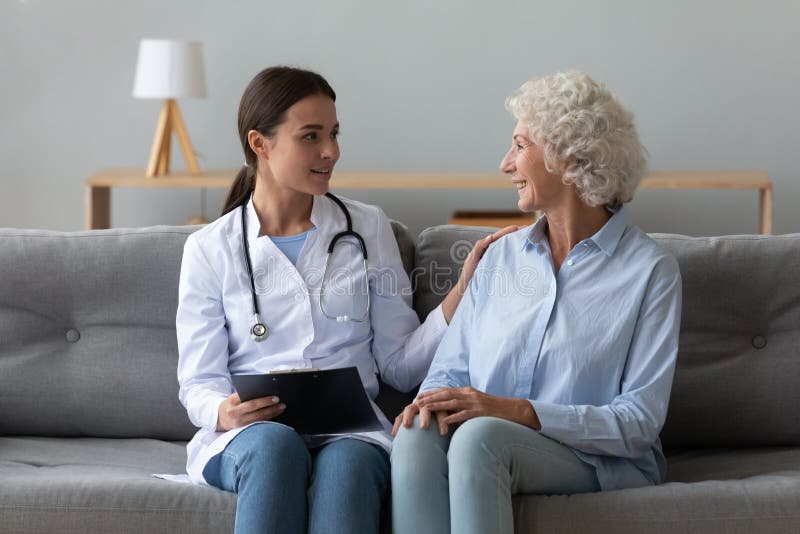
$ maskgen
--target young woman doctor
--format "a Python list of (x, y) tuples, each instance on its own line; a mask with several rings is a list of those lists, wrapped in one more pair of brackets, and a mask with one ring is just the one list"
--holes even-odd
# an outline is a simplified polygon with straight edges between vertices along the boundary
[[(274, 397), (242, 402), (232, 388), (231, 375), (262, 373), (284, 369), (357, 367), (367, 393), (374, 399), (380, 380), (407, 392), (422, 381), (445, 329), (485, 248), (512, 227), (476, 244), (455, 287), (421, 325), (410, 305), (410, 287), (389, 222), (380, 208), (327, 195), (332, 171), (339, 157), (338, 128), (334, 91), (320, 74), (294, 68), (272, 67), (260, 72), (246, 88), (239, 106), (238, 129), (246, 161), (230, 191), (221, 217), (187, 238), (181, 269), (177, 318), (180, 399), (193, 423), (200, 429), (188, 446), (187, 472), (194, 483), (206, 483), (238, 494), (235, 532), (378, 532), (381, 503), (388, 488), (391, 426), (377, 407), (385, 431), (342, 436), (301, 436), (285, 425), (266, 422), (290, 408)], [(351, 234), (337, 240), (326, 271), (329, 244), (350, 225), (363, 241)]]

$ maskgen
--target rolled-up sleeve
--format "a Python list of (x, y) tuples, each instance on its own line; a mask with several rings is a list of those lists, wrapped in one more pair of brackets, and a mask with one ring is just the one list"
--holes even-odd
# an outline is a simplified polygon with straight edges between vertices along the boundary
[(601, 406), (561, 404), (531, 400), (541, 424), (541, 433), (582, 452), (628, 458), (638, 457), (648, 452), (655, 442), (665, 422), (677, 355), (681, 308), (681, 279), (676, 260), (668, 256), (653, 269), (637, 319), (620, 386), (620, 392), (610, 404)]
[(228, 338), (222, 301), (220, 278), (214, 271), (195, 236), (191, 234), (185, 243), (179, 285), (179, 299), (176, 320), (176, 325), (179, 357), (177, 373), (179, 384), (179, 400), (187, 410), (190, 421), (197, 427), (212, 430), (216, 430), (219, 406), (232, 392), (231, 378), (228, 369)]
[(401, 391), (408, 391), (420, 384), (428, 371), (432, 358), (447, 327), (447, 323), (440, 305), (430, 312), (422, 325), (412, 307), (412, 293), (410, 281), (404, 269), (397, 244), (387, 217), (379, 208), (375, 208), (377, 212), (378, 225), (376, 254), (370, 256), (370, 260), (375, 262), (370, 268), (370, 296), (371, 300), (370, 317), (373, 332), (372, 351), (383, 381)]

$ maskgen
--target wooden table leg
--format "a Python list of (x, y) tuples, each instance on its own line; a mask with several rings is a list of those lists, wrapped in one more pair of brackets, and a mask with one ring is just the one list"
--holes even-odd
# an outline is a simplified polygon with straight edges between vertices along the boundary
[(86, 186), (85, 209), (85, 227), (88, 229), (105, 229), (110, 228), (110, 187), (94, 186)]
[(759, 190), (760, 204), (760, 234), (769, 235), (772, 233), (772, 187), (770, 186)]

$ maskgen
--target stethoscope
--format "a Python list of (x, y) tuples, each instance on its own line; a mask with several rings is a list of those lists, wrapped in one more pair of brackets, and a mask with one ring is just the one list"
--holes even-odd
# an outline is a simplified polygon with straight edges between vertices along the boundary
[[(369, 291), (366, 292), (367, 301), (363, 315), (357, 318), (346, 315), (330, 315), (326, 310), (323, 303), (326, 278), (332, 254), (336, 244), (341, 238), (349, 236), (355, 237), (358, 242), (363, 258), (365, 280), (368, 280), (367, 253), (365, 242), (361, 235), (353, 230), (350, 212), (341, 200), (329, 192), (324, 195), (335, 202), (344, 214), (347, 222), (347, 229), (336, 234), (329, 244), (320, 288), (319, 303), (320, 310), (325, 317), (340, 322), (364, 322), (367, 318), (371, 306)], [(251, 337), (258, 342), (266, 340), (270, 333), (269, 329), (260, 317), (250, 256), (246, 228), (246, 209), (249, 198), (248, 196), (241, 205), (242, 240), (246, 265), (249, 276), (255, 323), (250, 330)]]

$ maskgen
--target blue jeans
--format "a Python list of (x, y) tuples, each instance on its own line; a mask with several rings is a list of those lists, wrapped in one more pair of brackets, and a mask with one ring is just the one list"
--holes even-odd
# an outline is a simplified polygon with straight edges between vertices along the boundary
[(478, 417), (465, 422), (450, 435), (440, 436), (434, 420), (425, 431), (419, 428), (418, 418), (411, 429), (401, 428), (394, 442), (392, 453), (392, 491), (393, 527), (395, 534), (488, 533), (513, 534), (512, 495), (517, 493), (566, 494), (600, 491), (594, 467), (581, 461), (570, 448), (548, 438), (529, 427), (498, 418)]
[(378, 533), (381, 505), (388, 489), (389, 459), (385, 451), (376, 445), (348, 437), (310, 450), (299, 435), (290, 428), (276, 424), (256, 424), (239, 433), (226, 447), (224, 451), (209, 461), (204, 471), (205, 478), (212, 485), (237, 494), (235, 534), (273, 533)]

